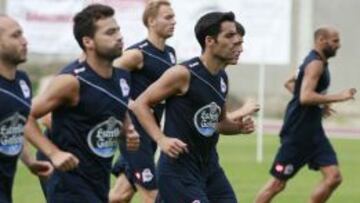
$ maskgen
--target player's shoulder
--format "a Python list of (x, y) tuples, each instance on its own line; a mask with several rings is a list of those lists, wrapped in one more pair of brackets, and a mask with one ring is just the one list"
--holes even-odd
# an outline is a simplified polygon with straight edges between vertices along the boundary
[(181, 65), (187, 68), (188, 68), (192, 69), (197, 67), (201, 65), (201, 61), (200, 61), (199, 57), (193, 57), (193, 58), (186, 60), (179, 64)]
[(28, 80), (29, 80), (29, 77), (27, 73), (23, 70), (16, 70), (16, 76), (23, 79)]
[(75, 60), (74, 60), (67, 64), (60, 70), (59, 74), (73, 74), (77, 72), (81, 69), (85, 69), (83, 62), (81, 62), (77, 59)]
[(116, 76), (116, 77), (129, 79), (131, 78), (131, 74), (130, 71), (126, 70), (127, 69), (118, 68), (114, 68), (114, 73)]
[(135, 49), (140, 50), (150, 46), (150, 44), (145, 38), (144, 40), (140, 41), (136, 43), (135, 43), (127, 48), (126, 51), (128, 50), (132, 50)]

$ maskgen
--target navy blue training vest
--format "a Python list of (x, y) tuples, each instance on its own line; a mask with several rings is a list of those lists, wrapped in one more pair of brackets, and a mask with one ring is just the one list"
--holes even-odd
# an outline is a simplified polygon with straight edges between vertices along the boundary
[[(140, 70), (136, 70), (131, 72), (131, 77), (132, 81), (131, 86), (131, 98), (134, 100), (153, 83), (169, 68), (176, 64), (176, 57), (175, 50), (171, 47), (166, 45), (164, 50), (160, 50), (152, 44), (149, 40), (146, 39), (129, 47), (128, 49), (137, 49), (141, 51), (143, 56), (143, 66)], [(165, 105), (159, 104), (154, 108), (154, 112), (157, 120), (159, 122)]]
[(189, 88), (185, 95), (179, 96), (173, 96), (167, 99), (166, 106), (166, 119), (164, 131), (166, 136), (180, 139), (188, 145), (189, 153), (184, 153), (177, 159), (172, 159), (163, 154), (160, 159), (159, 166), (160, 173), (165, 174), (178, 175), (190, 172), (194, 174), (202, 174), (202, 171), (208, 169), (209, 158), (217, 158), (212, 156), (214, 152), (219, 136), (216, 130), (216, 126), (219, 120), (220, 115), (223, 110), (228, 90), (228, 81), (226, 73), (223, 69), (217, 75), (212, 75), (206, 68), (198, 57), (182, 63), (190, 72), (191, 76)]
[(24, 129), (30, 111), (32, 94), (30, 81), (26, 73), (22, 71), (16, 71), (16, 75), (14, 80), (8, 80), (1, 76), (0, 77), (0, 203), (8, 203), (12, 202), (12, 189), (14, 177), (15, 176), (17, 160), (22, 150)]
[(74, 63), (74, 66), (69, 66), (62, 70), (60, 74), (72, 74), (80, 81), (80, 99), (78, 104), (72, 107), (66, 106), (61, 107), (55, 110), (52, 115), (52, 126), (51, 137), (54, 143), (61, 149), (72, 153), (79, 158), (80, 162), (79, 167), (71, 172), (88, 184), (102, 200), (106, 202), (110, 184), (110, 174), (113, 156), (119, 144), (122, 127), (127, 110), (127, 106), (130, 93), (130, 76), (128, 72), (120, 69), (113, 69), (112, 77), (108, 79), (103, 78), (93, 71), (86, 62), (79, 64)]
[[(316, 135), (322, 135), (322, 105), (300, 105), (300, 90), (304, 75), (305, 69), (307, 68), (308, 64), (315, 60), (321, 60), (320, 55), (313, 49), (307, 56), (304, 61), (302, 65), (298, 69), (293, 96), (287, 107), (283, 126), (280, 135), (284, 140), (299, 143), (313, 142), (312, 141)], [(330, 75), (327, 62), (324, 65), (324, 71), (320, 77), (317, 85), (315, 91), (318, 93), (325, 94), (330, 83)]]

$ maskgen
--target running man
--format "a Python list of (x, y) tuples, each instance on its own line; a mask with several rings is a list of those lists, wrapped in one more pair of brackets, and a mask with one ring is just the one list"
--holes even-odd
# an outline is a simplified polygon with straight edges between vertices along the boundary
[[(219, 133), (228, 134), (248, 133), (254, 131), (254, 124), (251, 119), (228, 118), (226, 111), (226, 98), (228, 91), (228, 84), (227, 75), (224, 70), (230, 61), (238, 58), (241, 52), (237, 51), (242, 44), (242, 38), (237, 35), (234, 13), (211, 12), (201, 17), (195, 27), (196, 37), (202, 49), (201, 57), (196, 57), (169, 69), (141, 95), (135, 101), (133, 105), (134, 112), (142, 125), (162, 150), (158, 166), (158, 185), (159, 191), (157, 202), (162, 203), (179, 203), (190, 202), (212, 203), (237, 202), (234, 192), (225, 174), (219, 164), (216, 149), (216, 145), (219, 138)], [(166, 120), (163, 134), (157, 124), (151, 108), (166, 99)]]
[(306, 164), (312, 169), (321, 171), (323, 178), (311, 194), (309, 202), (314, 203), (322, 203), (326, 202), (333, 192), (340, 184), (342, 180), (335, 151), (326, 136), (322, 124), (322, 119), (323, 115), (327, 110), (322, 107), (335, 102), (341, 102), (353, 99), (356, 92), (354, 88), (347, 89), (341, 92), (334, 94), (326, 94), (330, 83), (330, 74), (328, 66), (328, 59), (335, 56), (337, 51), (340, 47), (340, 38), (338, 30), (332, 27), (321, 27), (314, 32), (314, 47), (307, 56), (301, 66), (300, 66), (294, 79), (295, 84), (291, 85), (292, 77), (287, 82), (289, 91), (293, 93), (293, 98), (288, 104), (282, 129), (280, 133), (281, 144), (272, 166), (270, 172), (273, 177), (266, 183), (257, 196), (255, 202), (258, 203), (269, 203), (279, 193), (284, 190), (288, 180), (295, 176), (298, 171)]
[(108, 202), (108, 196), (110, 184), (110, 174), (113, 155), (118, 147), (122, 131), (126, 131), (128, 147), (132, 149), (137, 147), (139, 143), (138, 135), (131, 126), (127, 114), (127, 105), (130, 91), (129, 84), (130, 75), (126, 71), (113, 68), (112, 61), (122, 54), (122, 38), (119, 27), (114, 17), (114, 11), (111, 7), (99, 4), (91, 4), (74, 16), (73, 32), (76, 40), (85, 53), (86, 57), (85, 61), (81, 63), (74, 63), (66, 67), (53, 79), (52, 84), (44, 92), (35, 99), (31, 115), (33, 122), (29, 123), (29, 136), (34, 143), (41, 145), (41, 141), (47, 139), (41, 133), (39, 128), (34, 120), (52, 112), (51, 135), (51, 140), (58, 147), (75, 155), (80, 160), (67, 165), (66, 169), (76, 168), (68, 172), (56, 170), (47, 182), (47, 201), (51, 203), (101, 203)]
[[(143, 22), (149, 32), (147, 38), (129, 47), (120, 58), (114, 62), (115, 67), (123, 68), (131, 72), (132, 83), (131, 84), (131, 99), (135, 100), (143, 91), (155, 81), (170, 67), (176, 64), (176, 59), (175, 50), (166, 44), (166, 40), (174, 34), (175, 16), (169, 1), (161, 0), (157, 1), (150, 1), (145, 7), (143, 14)], [(111, 203), (123, 203), (130, 202), (136, 190), (139, 191), (144, 203), (154, 203), (157, 192), (155, 169), (154, 155), (157, 148), (156, 144), (141, 126), (135, 116), (131, 114), (130, 115), (136, 130), (139, 131), (141, 143), (139, 149), (135, 152), (129, 152), (125, 146), (121, 145), (121, 156), (114, 166), (113, 171), (118, 177), (112, 190), (109, 197)], [(156, 122), (159, 126), (165, 105), (163, 103), (157, 105), (152, 108), (155, 114)]]
[(24, 140), (24, 129), (30, 112), (32, 95), (31, 83), (27, 75), (24, 71), (17, 70), (18, 65), (25, 62), (27, 58), (27, 41), (24, 36), (21, 26), (13, 19), (5, 15), (0, 15), (0, 108), (0, 196), (0, 203), (12, 203), (12, 190), (16, 169), (17, 161), (20, 155), (22, 160), (32, 173), (42, 177), (48, 177), (52, 172), (53, 168), (50, 162), (36, 161), (29, 151), (27, 144)]

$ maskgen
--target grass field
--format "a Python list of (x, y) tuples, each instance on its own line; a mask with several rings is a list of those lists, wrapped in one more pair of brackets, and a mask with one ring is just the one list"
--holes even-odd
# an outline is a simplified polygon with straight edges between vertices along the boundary
[[(255, 158), (255, 137), (251, 136), (237, 136), (235, 137), (222, 137), (218, 147), (222, 165), (226, 172), (236, 192), (239, 202), (246, 203), (251, 203), (257, 191), (269, 178), (268, 171), (278, 144), (278, 138), (275, 136), (265, 136), (264, 143), (264, 162), (260, 164), (256, 163)], [(331, 203), (360, 203), (360, 160), (359, 156), (360, 152), (360, 140), (340, 139), (331, 139), (334, 146), (337, 151), (341, 166), (344, 182), (328, 202)], [(319, 173), (315, 173), (305, 168), (289, 183), (287, 189), (274, 200), (274, 203), (303, 203), (307, 202), (308, 197), (313, 188), (321, 177)], [(19, 164), (18, 171), (14, 187), (14, 203), (45, 203), (37, 179), (30, 175), (26, 168), (21, 164)], [(134, 203), (140, 203), (139, 199), (135, 196)]]

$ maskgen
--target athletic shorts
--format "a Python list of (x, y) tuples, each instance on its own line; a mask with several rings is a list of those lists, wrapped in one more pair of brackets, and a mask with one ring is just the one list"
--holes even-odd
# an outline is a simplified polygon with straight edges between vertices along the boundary
[[(236, 197), (232, 187), (229, 182), (223, 170), (219, 167), (210, 169), (208, 174), (203, 181), (199, 181), (198, 179), (193, 176), (183, 176), (159, 175), (159, 182), (158, 180), (159, 192), (157, 198), (156, 203), (237, 203)], [(200, 175), (195, 177), (203, 176), (203, 174), (198, 174)]]
[(155, 172), (155, 163), (154, 156), (156, 151), (157, 145), (137, 122), (133, 120), (135, 126), (140, 136), (140, 145), (138, 151), (127, 151), (125, 144), (120, 146), (121, 155), (114, 165), (112, 173), (117, 176), (121, 173), (125, 174), (125, 175), (134, 188), (136, 184), (148, 190), (152, 190), (157, 189), (156, 179)]
[(80, 177), (74, 174), (67, 172), (63, 172), (55, 171), (53, 175), (49, 179), (47, 182), (47, 202), (50, 203), (101, 203), (108, 202), (108, 191), (100, 196), (97, 190), (88, 184)]
[(337, 157), (335, 152), (332, 146), (327, 137), (323, 135), (312, 144), (305, 147), (291, 142), (283, 142), (278, 151), (272, 166), (270, 172), (273, 176), (281, 180), (286, 180), (291, 178), (306, 164), (313, 170), (318, 170), (322, 167), (334, 165), (338, 165)]

